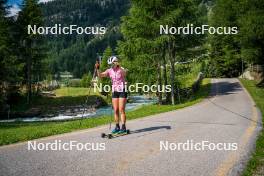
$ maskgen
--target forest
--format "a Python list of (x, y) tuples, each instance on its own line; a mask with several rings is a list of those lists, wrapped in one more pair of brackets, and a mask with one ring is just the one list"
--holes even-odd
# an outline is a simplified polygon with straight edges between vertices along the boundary
[[(41, 91), (40, 83), (45, 80), (60, 79), (61, 72), (70, 72), (74, 78), (82, 79), (90, 78), (93, 72), (95, 60), (102, 55), (102, 70), (107, 68), (106, 61), (109, 56), (116, 55), (121, 59), (122, 66), (129, 70), (128, 83), (141, 82), (147, 84), (172, 84), (172, 92), (165, 95), (156, 95), (161, 99), (165, 96), (167, 103), (177, 104), (177, 89), (189, 87), (190, 80), (194, 80), (200, 71), (207, 77), (239, 77), (245, 69), (253, 65), (263, 65), (264, 45), (264, 6), (262, 2), (257, 0), (173, 0), (79, 0), (59, 0), (38, 4), (36, 0), (24, 0), (21, 6), (21, 10), (15, 18), (7, 15), (9, 8), (6, 4), (6, 0), (0, 0), (0, 55), (1, 59), (0, 66), (0, 106), (1, 112), (5, 112), (8, 107), (25, 95), (29, 105), (31, 103), (31, 99)], [(80, 26), (104, 26), (108, 29), (106, 35), (47, 35), (47, 36), (27, 34), (27, 28), (29, 24), (40, 26), (51, 26), (55, 24), (68, 25), (74, 24)], [(189, 24), (199, 26), (206, 24), (211, 26), (238, 27), (238, 35), (219, 35), (215, 34), (193, 35), (163, 35), (159, 33), (160, 25), (179, 26), (185, 26)]]

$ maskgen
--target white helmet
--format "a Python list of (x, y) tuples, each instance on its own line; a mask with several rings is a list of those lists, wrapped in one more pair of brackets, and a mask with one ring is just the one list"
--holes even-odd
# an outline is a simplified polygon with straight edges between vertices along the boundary
[(114, 61), (118, 61), (118, 58), (116, 56), (112, 56), (108, 58), (107, 62), (109, 65), (113, 64)]

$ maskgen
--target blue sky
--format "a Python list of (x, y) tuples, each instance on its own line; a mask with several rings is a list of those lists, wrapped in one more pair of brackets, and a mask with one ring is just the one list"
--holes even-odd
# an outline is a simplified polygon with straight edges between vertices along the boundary
[(15, 4), (20, 4), (22, 0), (8, 0), (8, 4), (12, 5)]
[[(17, 5), (21, 4), (22, 0), (8, 0), (8, 4), (13, 5), (13, 4), (17, 4)], [(45, 2), (50, 1), (52, 0), (38, 0), (41, 2)]]
[[(20, 5), (23, 0), (8, 0), (7, 3), (7, 4), (11, 6), (9, 10), (9, 15), (7, 16), (13, 16), (17, 14), (20, 10)], [(39, 2), (46, 2), (51, 1), (53, 0), (39, 0)]]
[(22, 1), (23, 0), (8, 0), (7, 3), (9, 6), (10, 4), (10, 7), (8, 11), (9, 11), (8, 17), (9, 16), (15, 16), (20, 10), (19, 4), (20, 5)]

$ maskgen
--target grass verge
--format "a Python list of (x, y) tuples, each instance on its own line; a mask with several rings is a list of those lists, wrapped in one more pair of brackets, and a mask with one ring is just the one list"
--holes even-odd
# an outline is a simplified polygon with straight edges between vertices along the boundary
[[(0, 145), (4, 145), (13, 143), (35, 139), (48, 136), (69, 132), (81, 129), (85, 129), (90, 128), (109, 123), (110, 116), (102, 116), (102, 117), (71, 121), (59, 122), (37, 122), (27, 123), (23, 122), (5, 123), (0, 123)], [(136, 110), (127, 113), (127, 120), (139, 118), (164, 112), (170, 111), (190, 106), (197, 103), (202, 101), (206, 97), (207, 97), (210, 91), (210, 79), (204, 79), (200, 89), (192, 98), (185, 102), (181, 104), (175, 105), (152, 105), (144, 106)]]
[[(260, 133), (256, 142), (256, 149), (246, 167), (243, 173), (243, 176), (262, 175), (264, 174), (264, 133), (263, 128), (262, 131)], [(244, 86), (248, 91), (256, 103), (262, 114), (263, 120), (261, 121), (264, 121), (264, 116), (263, 118), (264, 112), (264, 88), (262, 88), (256, 87), (256, 82), (247, 80), (241, 80), (243, 79), (240, 80)]]

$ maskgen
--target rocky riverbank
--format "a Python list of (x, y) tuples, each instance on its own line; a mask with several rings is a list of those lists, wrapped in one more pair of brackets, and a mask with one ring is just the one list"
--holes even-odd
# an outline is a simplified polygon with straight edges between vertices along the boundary
[(47, 118), (47, 117), (51, 118), (59, 115), (68, 116), (76, 116), (81, 113), (79, 112), (87, 113), (91, 113), (96, 111), (96, 109), (107, 105), (107, 103), (102, 97), (98, 96), (92, 96), (91, 98), (81, 102), (82, 103), (75, 103), (75, 105), (72, 105), (68, 103), (64, 105), (60, 105), (58, 104), (57, 106), (51, 103), (49, 106), (49, 104), (41, 105), (31, 105), (33, 106), (24, 111), (12, 111), (1, 112), (0, 114), (2, 119), (25, 118), (35, 117), (40, 118)]

